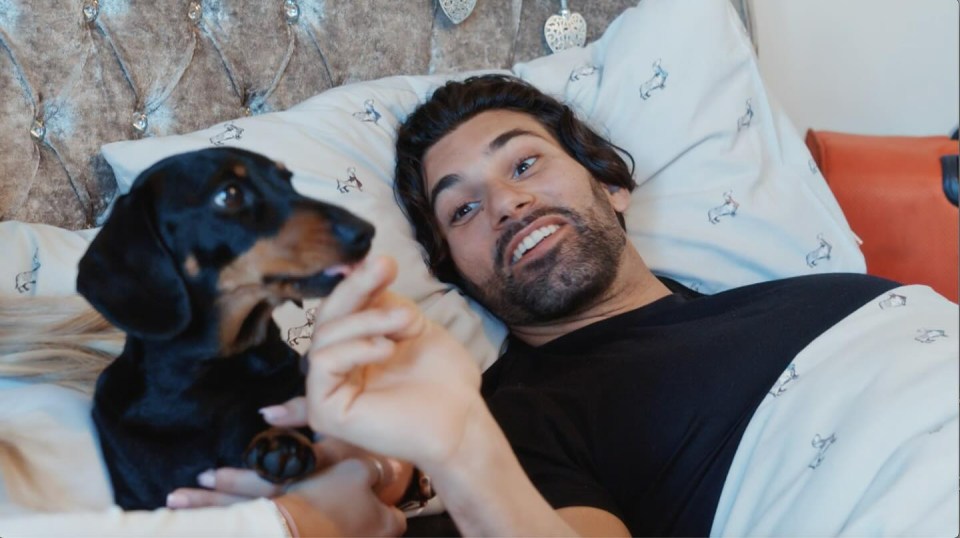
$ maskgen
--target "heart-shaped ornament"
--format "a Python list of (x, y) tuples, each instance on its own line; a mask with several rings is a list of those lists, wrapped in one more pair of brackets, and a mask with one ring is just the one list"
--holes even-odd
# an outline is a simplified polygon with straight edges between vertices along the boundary
[(460, 24), (471, 14), (474, 9), (476, 4), (476, 0), (439, 0), (440, 6), (448, 18), (456, 25)]
[(562, 9), (559, 15), (553, 15), (549, 17), (544, 26), (544, 34), (548, 45), (553, 53), (575, 47), (581, 47), (585, 44), (586, 36), (586, 23), (584, 18), (578, 13)]

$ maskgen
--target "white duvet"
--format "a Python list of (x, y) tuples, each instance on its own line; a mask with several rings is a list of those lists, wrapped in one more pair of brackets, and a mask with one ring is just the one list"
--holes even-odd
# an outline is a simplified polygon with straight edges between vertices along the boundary
[(958, 406), (960, 402), (960, 372), (958, 368), (958, 307), (924, 286), (904, 286), (871, 301), (805, 347), (767, 395), (748, 426), (729, 472), (711, 534), (734, 536), (958, 536), (958, 492), (960, 445), (958, 438)]

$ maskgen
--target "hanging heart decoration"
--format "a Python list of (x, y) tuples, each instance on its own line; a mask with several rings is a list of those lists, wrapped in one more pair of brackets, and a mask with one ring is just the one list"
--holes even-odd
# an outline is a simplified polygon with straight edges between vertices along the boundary
[(554, 53), (571, 48), (584, 46), (586, 38), (586, 20), (578, 13), (569, 11), (566, 6), (567, 1), (563, 1), (560, 13), (549, 17), (544, 26), (544, 36), (549, 47)]
[(476, 0), (439, 0), (440, 6), (448, 18), (456, 25), (462, 23), (473, 11), (476, 4)]

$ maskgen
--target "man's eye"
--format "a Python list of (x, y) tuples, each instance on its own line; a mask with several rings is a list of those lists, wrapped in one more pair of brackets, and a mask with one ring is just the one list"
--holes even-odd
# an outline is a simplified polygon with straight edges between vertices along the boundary
[(538, 159), (535, 157), (527, 157), (518, 163), (515, 167), (514, 173), (514, 177), (517, 177), (521, 175), (531, 168)]
[(471, 202), (459, 206), (455, 209), (452, 215), (451, 219), (451, 223), (455, 224), (459, 222), (463, 219), (470, 215), (476, 208), (480, 204), (477, 202)]

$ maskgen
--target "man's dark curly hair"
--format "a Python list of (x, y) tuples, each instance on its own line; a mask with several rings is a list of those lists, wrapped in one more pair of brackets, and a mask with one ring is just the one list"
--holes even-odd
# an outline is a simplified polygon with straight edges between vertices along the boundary
[[(473, 76), (462, 81), (451, 81), (436, 90), (428, 100), (411, 113), (400, 127), (396, 144), (397, 156), (394, 191), (396, 199), (414, 227), (416, 237), (426, 251), (428, 265), (435, 276), (446, 282), (462, 285), (460, 274), (452, 261), (447, 243), (442, 234), (426, 190), (423, 172), (423, 157), (432, 146), (463, 123), (482, 112), (501, 109), (517, 111), (531, 115), (555, 138), (568, 154), (588, 170), (593, 177), (604, 184), (633, 190), (636, 184), (632, 176), (633, 158), (625, 151), (606, 140), (577, 118), (571, 108), (518, 78), (505, 75)], [(632, 161), (629, 167), (618, 152)], [(618, 215), (622, 227), (624, 223), (623, 215)]]

